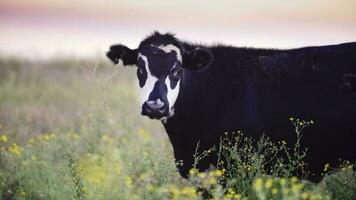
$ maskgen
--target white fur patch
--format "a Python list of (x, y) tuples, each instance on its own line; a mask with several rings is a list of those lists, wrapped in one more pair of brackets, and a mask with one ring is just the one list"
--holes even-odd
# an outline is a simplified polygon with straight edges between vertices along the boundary
[(149, 68), (149, 65), (147, 57), (142, 54), (139, 53), (138, 57), (142, 59), (143, 60), (145, 64), (145, 68), (147, 72), (147, 79), (144, 85), (140, 90), (141, 96), (141, 105), (146, 101), (147, 101), (151, 92), (153, 91), (155, 83), (158, 81), (158, 78), (152, 75)]
[(179, 48), (172, 44), (164, 45), (156, 46), (151, 44), (151, 46), (153, 46), (158, 48), (162, 50), (166, 53), (168, 53), (172, 51), (174, 51), (177, 55), (177, 59), (181, 62), (182, 62), (182, 58), (181, 53), (179, 49)]
[(174, 112), (173, 108), (179, 93), (180, 83), (179, 85), (180, 81), (180, 79), (177, 83), (176, 87), (173, 90), (170, 86), (170, 81), (168, 75), (165, 80), (165, 83), (167, 87), (167, 99), (170, 107), (169, 110), (171, 116), (172, 116)]

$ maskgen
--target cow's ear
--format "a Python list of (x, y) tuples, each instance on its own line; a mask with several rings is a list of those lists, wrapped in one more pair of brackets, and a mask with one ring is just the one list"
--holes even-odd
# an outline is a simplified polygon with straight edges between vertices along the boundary
[(106, 55), (114, 64), (118, 64), (120, 59), (122, 60), (124, 66), (125, 65), (136, 65), (137, 63), (138, 50), (136, 49), (131, 49), (123, 45), (113, 45), (109, 48), (111, 49), (106, 53)]
[(206, 48), (202, 47), (198, 47), (194, 49), (183, 54), (183, 68), (186, 68), (192, 70), (199, 70), (207, 66), (212, 62), (213, 58), (213, 56), (210, 50)]

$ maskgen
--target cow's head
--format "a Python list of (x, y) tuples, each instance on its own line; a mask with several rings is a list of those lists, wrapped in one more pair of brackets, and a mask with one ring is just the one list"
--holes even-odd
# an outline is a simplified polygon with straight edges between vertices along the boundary
[(180, 90), (180, 83), (182, 79), (183, 70), (198, 70), (208, 65), (212, 59), (212, 55), (208, 49), (201, 47), (189, 50), (184, 49), (183, 44), (179, 41), (171, 34), (162, 34), (155, 32), (141, 42), (138, 49), (130, 49), (123, 45), (117, 45), (111, 46), (110, 51), (106, 54), (116, 65), (121, 59), (124, 65), (132, 65), (137, 67), (137, 76), (141, 92), (142, 114), (154, 119), (164, 119), (173, 115), (174, 113), (174, 106)]

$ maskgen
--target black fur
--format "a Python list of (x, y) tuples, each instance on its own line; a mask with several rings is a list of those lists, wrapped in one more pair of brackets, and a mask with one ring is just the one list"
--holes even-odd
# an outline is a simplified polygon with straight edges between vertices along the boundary
[[(286, 50), (243, 48), (219, 45), (215, 46), (196, 45), (179, 41), (172, 35), (164, 35), (162, 40), (173, 39), (184, 52), (183, 59), (183, 72), (180, 84), (180, 90), (178, 98), (175, 104), (175, 114), (163, 123), (173, 147), (176, 160), (183, 160), (183, 165), (179, 167), (179, 173), (186, 178), (193, 163), (193, 156), (198, 140), (202, 151), (217, 145), (223, 133), (241, 130), (247, 135), (255, 138), (260, 137), (263, 133), (275, 141), (285, 140), (289, 144), (293, 144), (295, 140), (294, 129), (288, 118), (292, 117), (315, 121), (314, 125), (304, 130), (302, 142), (303, 146), (308, 148), (307, 161), (312, 175), (308, 179), (315, 181), (320, 180), (323, 167), (328, 162), (334, 167), (340, 158), (356, 162), (356, 80), (356, 43), (350, 43), (330, 46), (314, 47)], [(202, 160), (197, 167), (201, 170), (205, 170), (212, 164), (216, 164), (216, 154)], [(191, 54), (196, 49), (200, 53)], [(156, 39), (161, 37), (155, 33)]]
[(120, 58), (123, 62), (124, 66), (129, 65), (137, 65), (137, 57), (139, 51), (148, 51), (144, 49), (149, 48), (151, 44), (155, 45), (168, 44), (172, 44), (179, 48), (182, 54), (183, 60), (184, 60), (183, 67), (192, 70), (198, 70), (206, 66), (211, 62), (213, 58), (211, 53), (208, 48), (202, 46), (194, 45), (195, 46), (189, 45), (185, 45), (181, 42), (176, 39), (173, 34), (168, 33), (166, 34), (161, 34), (156, 31), (151, 35), (150, 35), (143, 40), (140, 44), (138, 49), (131, 50), (127, 47), (123, 45), (112, 45), (106, 55), (114, 64), (118, 64)]
[(190, 51), (185, 51), (183, 55), (183, 67), (196, 71), (201, 69), (209, 65), (213, 59), (213, 56), (209, 49), (202, 47), (197, 47)]
[(137, 49), (133, 50), (132, 50), (127, 47), (123, 45), (115, 45), (111, 46), (109, 51), (106, 53), (107, 57), (111, 59), (111, 60), (114, 64), (118, 64), (118, 63), (120, 59), (122, 60), (124, 65), (134, 65), (137, 63), (137, 59), (138, 53)]

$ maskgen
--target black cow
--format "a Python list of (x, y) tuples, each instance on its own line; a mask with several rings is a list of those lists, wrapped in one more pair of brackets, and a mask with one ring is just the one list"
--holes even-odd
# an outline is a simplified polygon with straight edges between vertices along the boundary
[[(121, 59), (124, 65), (132, 65), (137, 67), (137, 75), (142, 93), (142, 114), (154, 119), (160, 119), (163, 123), (173, 147), (176, 160), (183, 160), (183, 165), (179, 167), (179, 173), (186, 178), (189, 170), (192, 166), (194, 153), (198, 142), (202, 151), (218, 145), (220, 137), (226, 132), (241, 130), (247, 135), (253, 137), (258, 137), (263, 133), (275, 141), (284, 140), (288, 143), (295, 143), (295, 135), (289, 118), (293, 117), (315, 121), (314, 125), (304, 130), (303, 143), (309, 150), (306, 158), (311, 174), (317, 174), (311, 180), (318, 180), (325, 163), (337, 163), (340, 158), (352, 161), (356, 161), (356, 42), (329, 46), (311, 47), (287, 50), (244, 48), (221, 45), (212, 46), (196, 45), (178, 40), (174, 35), (155, 32), (142, 41), (137, 49), (130, 49), (123, 45), (113, 45), (107, 55), (116, 65)], [(211, 156), (199, 162), (198, 169), (203, 170), (209, 168), (210, 164), (215, 164), (216, 156)]]

